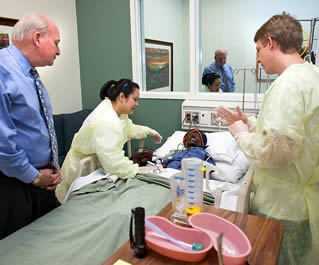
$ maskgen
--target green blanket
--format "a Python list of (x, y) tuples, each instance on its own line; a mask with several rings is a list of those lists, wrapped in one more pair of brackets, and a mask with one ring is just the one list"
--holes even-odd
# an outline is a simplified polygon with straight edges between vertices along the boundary
[[(137, 207), (144, 207), (146, 216), (156, 215), (170, 200), (170, 191), (167, 179), (151, 175), (138, 175), (135, 179), (119, 180), (115, 183), (111, 183), (106, 179), (90, 184), (71, 194), (68, 202), (27, 226), (23, 228), (6, 238), (0, 241), (0, 263), (13, 265), (17, 264), (32, 265), (42, 264), (55, 265), (68, 265), (73, 264), (82, 265), (100, 265), (109, 257), (125, 242), (129, 239), (129, 226), (131, 209)], [(214, 202), (211, 196), (209, 201)]]

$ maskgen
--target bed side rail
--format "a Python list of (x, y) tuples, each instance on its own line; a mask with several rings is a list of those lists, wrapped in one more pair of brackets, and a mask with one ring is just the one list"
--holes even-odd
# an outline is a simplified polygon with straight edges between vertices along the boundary
[(236, 211), (244, 213), (248, 213), (249, 212), (250, 204), (250, 194), (252, 190), (252, 181), (254, 173), (254, 167), (252, 166), (250, 166), (246, 174), (245, 174), (243, 183), (240, 186), (238, 194), (238, 198), (236, 207)]
[[(76, 178), (83, 176), (85, 176), (89, 174), (95, 170), (100, 166), (97, 157), (94, 155), (83, 158), (83, 159), (79, 160), (81, 161), (79, 162), (76, 174)], [(140, 139), (139, 142), (139, 146), (138, 151), (142, 151), (144, 147), (144, 145), (145, 139)], [(127, 145), (128, 149), (128, 155), (130, 158), (132, 154), (131, 147), (131, 141), (128, 141)]]
[[(141, 139), (139, 141), (138, 153), (139, 152), (143, 151), (144, 148), (145, 138)], [(130, 139), (127, 143), (128, 158), (129, 157), (133, 156), (132, 155), (131, 141)]]
[(79, 177), (88, 175), (96, 169), (98, 165), (98, 161), (96, 156), (94, 155), (83, 158), (83, 159), (80, 160), (78, 166), (75, 179)]

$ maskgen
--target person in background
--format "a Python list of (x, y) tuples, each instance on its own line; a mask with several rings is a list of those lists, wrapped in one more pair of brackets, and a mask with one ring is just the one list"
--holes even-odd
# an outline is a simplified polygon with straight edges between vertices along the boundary
[(215, 61), (205, 67), (204, 71), (202, 76), (204, 77), (207, 74), (214, 73), (212, 72), (219, 74), (221, 78), (221, 90), (224, 92), (234, 92), (235, 90), (235, 84), (233, 72), (231, 65), (226, 63), (227, 57), (227, 53), (226, 49), (220, 49), (215, 51)]
[(202, 84), (206, 85), (208, 89), (207, 88), (206, 92), (221, 92), (221, 80), (220, 75), (219, 75), (216, 73), (209, 73), (211, 74), (207, 74), (202, 77)]
[[(15, 25), (12, 32), (12, 44), (0, 50), (0, 121), (1, 125), (0, 136), (0, 240), (30, 223), (59, 205), (55, 196), (54, 188), (61, 182), (61, 173), (58, 165), (53, 163), (56, 158), (51, 147), (51, 141), (55, 134), (50, 136), (46, 116), (53, 123), (52, 110), (48, 93), (41, 81), (36, 79), (32, 71), (36, 71), (34, 67), (52, 66), (56, 58), (60, 53), (59, 45), (60, 39), (59, 31), (56, 25), (46, 17), (39, 14), (31, 14), (23, 17)], [(43, 103), (38, 95), (38, 89), (42, 90), (42, 97)], [(46, 112), (45, 117), (43, 104), (45, 104)]]
[(205, 134), (201, 131), (197, 129), (191, 129), (184, 135), (183, 140), (183, 144), (185, 148), (185, 149), (180, 151), (175, 154), (170, 158), (163, 162), (163, 167), (166, 168), (172, 168), (180, 170), (181, 168), (181, 160), (185, 158), (198, 158), (204, 161), (206, 161), (216, 166), (215, 162), (208, 152), (205, 151), (207, 142), (207, 138)]
[(104, 171), (123, 179), (132, 178), (139, 172), (144, 174), (147, 170), (151, 170), (154, 168), (140, 167), (125, 155), (123, 149), (126, 142), (131, 139), (145, 139), (148, 135), (152, 135), (154, 143), (160, 144), (162, 137), (158, 132), (146, 126), (135, 125), (127, 116), (132, 114), (138, 105), (139, 93), (139, 85), (128, 79), (122, 79), (118, 81), (111, 80), (105, 83), (101, 89), (100, 94), (101, 102), (86, 119), (79, 131), (74, 137), (69, 151), (62, 166), (62, 182), (57, 186), (56, 193), (58, 200), (63, 203), (66, 195), (70, 186), (74, 180), (79, 161), (84, 158), (92, 155), (96, 156)]
[(222, 123), (229, 125), (229, 130), (236, 140), (238, 145), (247, 157), (255, 166), (255, 172), (253, 180), (256, 194), (252, 203), (251, 213), (261, 216), (276, 219), (284, 225), (284, 234), (278, 264), (301, 264), (306, 265), (318, 263), (319, 241), (319, 213), (318, 209), (319, 197), (319, 70), (316, 66), (304, 62), (298, 53), (303, 41), (302, 26), (297, 20), (285, 13), (273, 16), (256, 32), (255, 38), (257, 53), (257, 61), (261, 63), (267, 74), (278, 74), (279, 76), (273, 83), (264, 95), (258, 118), (249, 118), (237, 106), (237, 113), (221, 106), (217, 111)]

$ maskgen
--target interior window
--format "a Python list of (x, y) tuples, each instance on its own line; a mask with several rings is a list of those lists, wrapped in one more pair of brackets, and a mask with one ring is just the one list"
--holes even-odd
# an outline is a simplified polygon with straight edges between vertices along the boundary
[(141, 18), (142, 46), (143, 90), (153, 92), (185, 92), (189, 91), (190, 76), (189, 71), (190, 67), (189, 56), (189, 0), (141, 0)]
[[(271, 83), (263, 82), (256, 83), (256, 52), (255, 45), (253, 41), (254, 34), (258, 25), (254, 24), (251, 16), (239, 15), (247, 13), (247, 6), (237, 1), (232, 1), (230, 9), (230, 1), (221, 1), (201, 0), (201, 29), (202, 57), (201, 74), (205, 68), (215, 61), (215, 51), (221, 49), (227, 49), (226, 63), (232, 67), (235, 84), (235, 93), (254, 93), (258, 89), (259, 93), (263, 93)], [(200, 91), (208, 91), (205, 85), (201, 85)], [(265, 73), (260, 69), (265, 79)], [(224, 19), (226, 14), (229, 19)]]
[[(299, 19), (306, 18), (302, 25), (305, 30), (310, 36), (310, 52), (315, 48), (312, 44), (316, 44), (316, 40), (311, 33), (314, 27), (309, 27), (309, 22), (314, 23), (314, 19), (309, 19), (317, 16), (315, 7), (300, 9), (300, 4), (296, 2), (289, 2), (279, 8), (276, 0), (270, 0), (263, 6), (252, 0), (247, 0), (244, 5), (241, 1), (188, 0), (130, 0), (133, 78), (141, 85), (142, 89), (141, 97), (155, 98), (196, 99), (239, 100), (251, 98), (253, 101), (258, 93), (261, 99), (263, 94), (278, 76), (270, 76), (266, 74), (260, 65), (256, 65), (256, 47), (253, 39), (257, 29), (274, 14), (279, 14), (285, 11)], [(231, 65), (234, 73), (235, 87), (234, 93), (216, 93), (208, 91), (202, 83), (202, 75), (205, 67), (215, 61), (215, 52), (219, 49), (227, 49), (227, 63)], [(306, 57), (310, 60), (313, 56), (311, 54)]]

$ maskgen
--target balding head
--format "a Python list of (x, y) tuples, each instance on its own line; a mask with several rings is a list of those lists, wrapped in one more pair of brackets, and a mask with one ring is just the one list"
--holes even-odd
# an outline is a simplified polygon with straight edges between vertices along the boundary
[(217, 64), (221, 67), (226, 63), (227, 55), (227, 50), (225, 49), (220, 49), (215, 51), (215, 60)]
[(21, 18), (15, 25), (12, 32), (12, 41), (23, 41), (31, 37), (33, 32), (38, 31), (42, 33), (43, 34), (47, 34), (49, 23), (49, 19), (40, 14), (34, 13), (33, 14), (29, 14)]
[(40, 14), (34, 13), (25, 16), (18, 21), (14, 27), (12, 34), (12, 41), (15, 46), (24, 54), (29, 61), (32, 66), (43, 66), (52, 65), (57, 55), (60, 55), (59, 44), (60, 40), (60, 36), (59, 31), (55, 23), (50, 20), (46, 17)]

